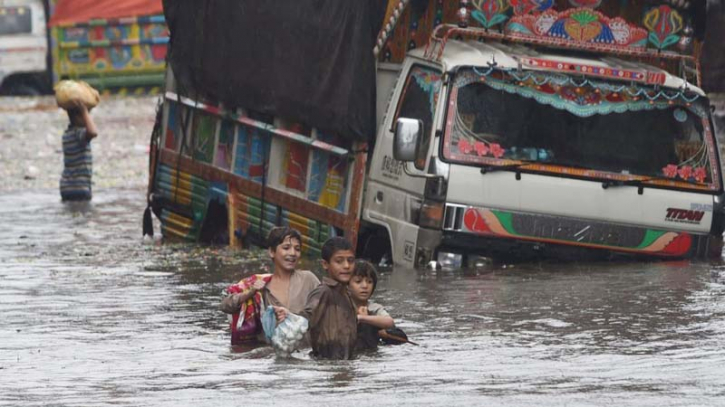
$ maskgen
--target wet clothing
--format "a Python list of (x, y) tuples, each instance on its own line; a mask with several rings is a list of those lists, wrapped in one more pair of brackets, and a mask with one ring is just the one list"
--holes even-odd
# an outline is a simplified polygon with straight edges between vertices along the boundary
[(248, 292), (257, 279), (263, 279), (267, 284), (273, 279), (273, 274), (257, 274), (246, 278), (227, 288), (225, 296), (220, 305), (220, 310), (228, 314), (232, 314), (230, 324), (232, 335), (232, 345), (236, 345), (244, 342), (253, 341), (265, 342), (264, 335), (261, 325), (260, 317), (266, 306), (271, 305), (285, 307), (294, 313), (300, 313), (304, 308), (308, 294), (320, 284), (319, 280), (312, 272), (305, 270), (296, 270), (291, 274), (288, 295), (289, 305), (282, 304), (266, 287), (256, 293), (242, 305), (241, 297)]
[[(381, 328), (365, 323), (359, 323), (358, 326), (356, 346), (356, 350), (360, 351), (365, 350), (372, 350), (376, 349), (380, 340), (380, 337), (378, 333)], [(390, 316), (383, 306), (368, 300), (368, 315), (373, 316)]]
[(368, 301), (368, 306), (367, 304), (368, 311), (368, 315), (375, 316), (390, 316), (390, 314), (385, 310), (383, 306), (377, 303), (371, 302), (373, 301)]
[(62, 138), (64, 161), (64, 167), (60, 182), (60, 190), (61, 196), (63, 201), (76, 200), (90, 200), (92, 196), (91, 189), (92, 167), (92, 156), (90, 142), (87, 136), (87, 132), (86, 128), (69, 126), (64, 133)]
[[(309, 293), (320, 284), (319, 280), (311, 271), (303, 270), (295, 270), (290, 277), (288, 296), (289, 304), (283, 304), (278, 300), (274, 296), (267, 287), (261, 290), (262, 299), (265, 305), (281, 306), (287, 308), (291, 313), (299, 314), (304, 309)], [(236, 294), (227, 289), (228, 295), (222, 301), (220, 305), (220, 310), (228, 314), (232, 314), (239, 312), (241, 304), (240, 299), (243, 292), (238, 290)], [(239, 283), (234, 285), (240, 285), (244, 280)], [(271, 281), (271, 274), (270, 277), (267, 282)]]
[(357, 336), (357, 320), (356, 309), (348, 291), (347, 286), (325, 276), (320, 285), (309, 294), (304, 311), (300, 315), (308, 319), (310, 340), (313, 356), (326, 359), (353, 359)]

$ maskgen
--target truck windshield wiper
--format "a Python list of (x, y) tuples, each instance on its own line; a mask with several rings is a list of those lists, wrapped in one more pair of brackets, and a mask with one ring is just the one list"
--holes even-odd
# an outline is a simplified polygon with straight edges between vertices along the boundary
[(517, 169), (526, 164), (527, 163), (515, 163), (517, 164), (497, 165), (485, 165), (481, 167), (480, 172), (482, 174), (506, 170)]
[(622, 181), (618, 180), (606, 180), (602, 182), (602, 188), (607, 189), (613, 187), (629, 186), (633, 186), (638, 187), (638, 194), (642, 195), (644, 187), (646, 182), (651, 181), (657, 179), (653, 177), (648, 178), (633, 180)]

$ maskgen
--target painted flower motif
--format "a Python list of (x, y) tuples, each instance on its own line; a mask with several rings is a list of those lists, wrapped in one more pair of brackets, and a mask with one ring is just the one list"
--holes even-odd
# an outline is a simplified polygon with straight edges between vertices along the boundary
[(677, 35), (684, 27), (682, 16), (676, 11), (665, 5), (663, 5), (657, 8), (653, 8), (645, 15), (643, 23), (649, 31), (648, 41), (652, 43), (659, 49), (663, 49), (678, 42), (681, 36)]
[(460, 152), (464, 154), (468, 154), (472, 151), (473, 147), (467, 140), (460, 140), (458, 143), (458, 148)]
[(505, 151), (498, 143), (492, 143), (490, 146), (490, 151), (492, 155), (496, 158), (500, 158), (504, 155)]
[(685, 180), (689, 179), (692, 174), (692, 167), (690, 166), (684, 166), (678, 170), (678, 174), (681, 178)]
[(670, 164), (663, 168), (662, 169), (663, 173), (669, 178), (675, 178), (677, 174), (678, 170), (677, 166), (673, 164)]
[(694, 177), (697, 182), (700, 183), (704, 182), (706, 178), (706, 171), (704, 167), (700, 167), (695, 169), (694, 173)]
[(478, 156), (484, 156), (488, 154), (489, 150), (488, 146), (484, 143), (477, 140), (474, 144), (474, 148)]

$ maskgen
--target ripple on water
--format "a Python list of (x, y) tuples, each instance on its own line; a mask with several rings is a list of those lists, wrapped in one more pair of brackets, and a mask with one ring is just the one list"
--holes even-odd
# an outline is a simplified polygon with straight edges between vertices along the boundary
[[(357, 404), (383, 406), (459, 405), (536, 406), (547, 405), (720, 406), (725, 386), (725, 322), (723, 266), (694, 263), (526, 264), (510, 267), (488, 265), (483, 270), (431, 273), (399, 269), (382, 271), (375, 295), (417, 345), (387, 346), (353, 361), (331, 362), (313, 361), (303, 352), (288, 360), (277, 360), (269, 347), (244, 350), (230, 348), (226, 316), (216, 310), (222, 288), (246, 275), (265, 268), (264, 251), (238, 252), (226, 249), (140, 239), (140, 218), (145, 205), (143, 188), (100, 191), (89, 209), (68, 208), (57, 202), (56, 191), (8, 193), (0, 196), (0, 222), (7, 225), (0, 238), (0, 404), (24, 406), (46, 405), (101, 406), (107, 405), (212, 406), (234, 402), (277, 406)], [(318, 269), (317, 262), (306, 262), (305, 267)]]

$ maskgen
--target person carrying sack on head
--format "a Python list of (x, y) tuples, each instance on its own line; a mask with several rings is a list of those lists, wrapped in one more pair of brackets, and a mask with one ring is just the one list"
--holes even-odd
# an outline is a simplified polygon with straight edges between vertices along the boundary
[(92, 197), (92, 165), (91, 140), (98, 136), (98, 131), (90, 115), (90, 111), (99, 103), (100, 98), (97, 91), (84, 82), (64, 80), (59, 82), (54, 88), (58, 106), (66, 110), (69, 120), (69, 124), (62, 137), (64, 167), (60, 182), (60, 193), (63, 201), (89, 201)]

